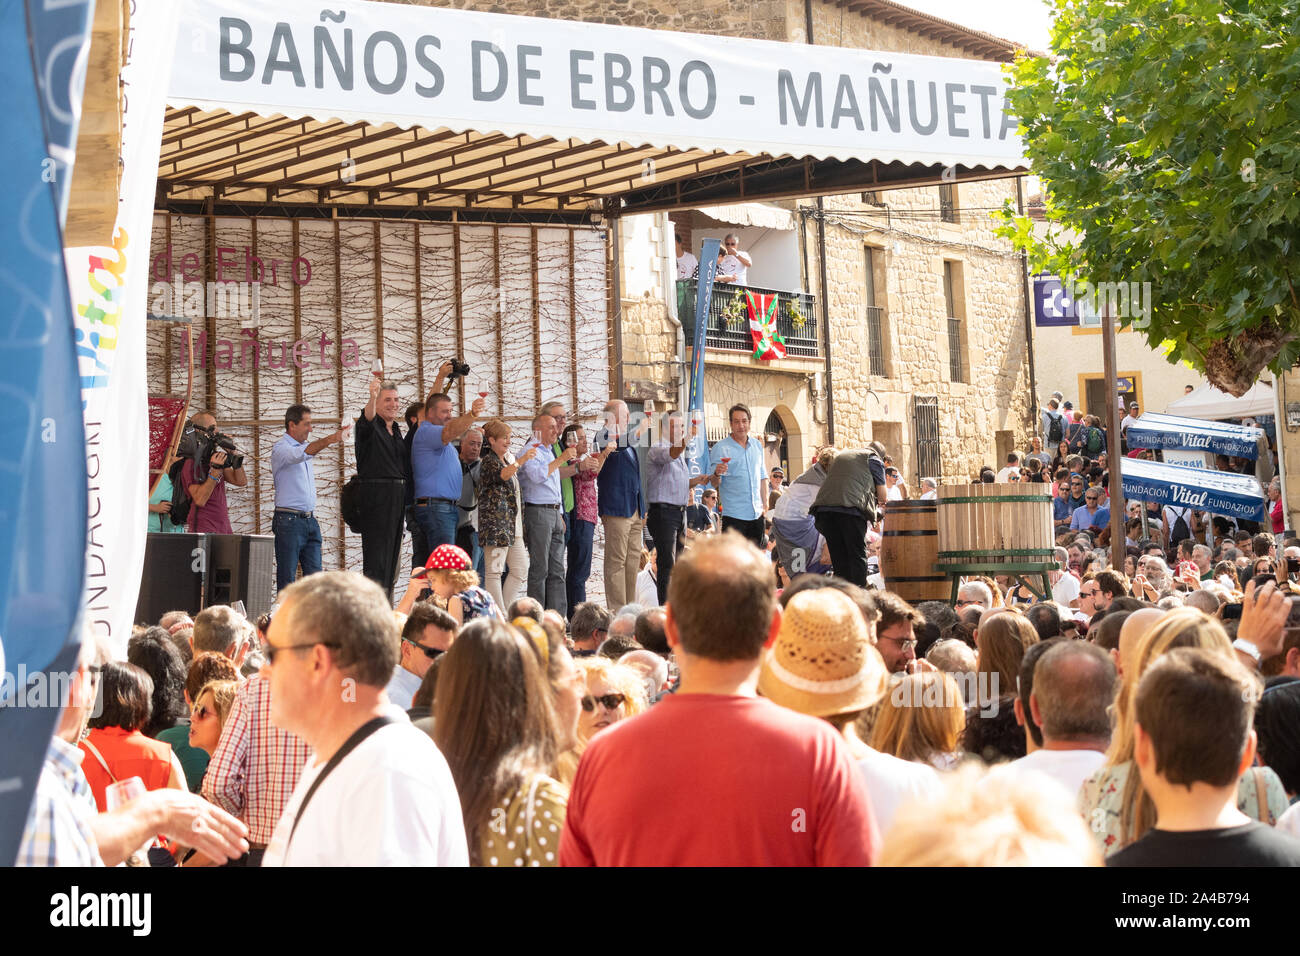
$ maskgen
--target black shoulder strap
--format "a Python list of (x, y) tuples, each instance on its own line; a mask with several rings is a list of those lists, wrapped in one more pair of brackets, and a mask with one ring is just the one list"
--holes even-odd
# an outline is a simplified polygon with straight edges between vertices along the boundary
[(356, 730), (333, 755), (307, 791), (297, 811), (288, 841), (284, 850), (286, 856), (297, 827), (310, 800), (318, 788), (343, 759), (372, 734), (386, 725), (397, 722), (394, 717), (384, 715), (372, 719)]

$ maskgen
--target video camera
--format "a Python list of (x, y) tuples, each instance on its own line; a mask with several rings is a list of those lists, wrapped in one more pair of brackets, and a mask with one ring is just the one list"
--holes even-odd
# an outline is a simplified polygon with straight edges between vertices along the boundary
[(212, 456), (218, 447), (226, 451), (228, 460), (220, 468), (238, 469), (243, 465), (244, 457), (237, 452), (237, 447), (232, 439), (223, 433), (216, 431), (215, 426), (205, 428), (198, 426), (191, 420), (185, 425), (177, 450), (177, 458), (182, 459), (188, 458), (194, 460), (205, 475), (210, 469)]
[(469, 365), (462, 360), (455, 357), (451, 357), (446, 360), (452, 365), (452, 370), (448, 376), (446, 382), (448, 387), (459, 378), (466, 376), (470, 373), (471, 369)]

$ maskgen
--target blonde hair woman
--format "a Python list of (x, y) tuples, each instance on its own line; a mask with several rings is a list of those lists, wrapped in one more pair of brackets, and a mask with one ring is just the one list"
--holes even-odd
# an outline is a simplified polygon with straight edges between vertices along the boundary
[[(1106, 856), (1137, 840), (1156, 824), (1155, 807), (1142, 786), (1134, 761), (1136, 698), (1140, 679), (1155, 660), (1174, 648), (1195, 647), (1236, 659), (1229, 639), (1218, 621), (1193, 608), (1181, 608), (1168, 612), (1141, 638), (1133, 655), (1133, 666), (1124, 668), (1113, 709), (1115, 726), (1104, 766), (1085, 781), (1079, 793), (1079, 808)], [(1272, 826), (1287, 807), (1287, 798), (1280, 780), (1270, 768), (1253, 768), (1239, 781), (1237, 808), (1254, 819)]]
[(992, 598), (992, 607), (997, 608), (1001, 608), (1006, 606), (1002, 589), (999, 586), (994, 578), (986, 575), (980, 575), (967, 578), (968, 581), (978, 581), (984, 584), (989, 588)]
[(585, 679), (585, 692), (582, 698), (578, 724), (578, 737), (581, 747), (594, 736), (614, 723), (643, 712), (648, 708), (644, 682), (639, 673), (627, 666), (618, 664), (608, 658), (595, 656), (579, 659), (575, 662)]
[(195, 698), (189, 729), (189, 745), (203, 751), (210, 756), (215, 750), (239, 685), (238, 680), (216, 680), (205, 683)]
[(877, 713), (869, 744), (872, 749), (906, 760), (927, 764), (942, 770), (954, 768), (958, 758), (958, 742), (966, 721), (964, 700), (956, 682), (947, 673), (928, 670), (895, 678)]
[(941, 799), (911, 801), (901, 808), (885, 837), (877, 866), (975, 867), (1038, 866), (1100, 866), (1102, 861), (1094, 842), (1062, 789), (1038, 774), (1014, 775), (983, 772), (969, 766), (949, 776)]

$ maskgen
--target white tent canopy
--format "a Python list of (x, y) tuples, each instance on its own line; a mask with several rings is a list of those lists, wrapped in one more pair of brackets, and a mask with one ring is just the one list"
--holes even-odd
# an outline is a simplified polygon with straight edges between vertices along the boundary
[(1167, 414), (1190, 418), (1208, 420), (1218, 420), (1274, 414), (1276, 410), (1274, 393), (1271, 384), (1262, 381), (1257, 383), (1241, 397), (1235, 397), (1208, 384), (1201, 386), (1183, 397), (1169, 404), (1166, 409)]

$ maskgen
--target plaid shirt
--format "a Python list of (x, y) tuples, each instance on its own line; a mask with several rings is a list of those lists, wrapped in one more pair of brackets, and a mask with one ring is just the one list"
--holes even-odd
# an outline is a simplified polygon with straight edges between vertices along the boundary
[(97, 813), (94, 798), (80, 765), (84, 753), (57, 736), (52, 738), (37, 784), (16, 862), (17, 866), (103, 866), (96, 839), (89, 823)]
[(240, 686), (202, 783), (202, 796), (241, 820), (249, 827), (248, 841), (256, 847), (269, 844), (272, 833), (290, 798), (311, 751), (305, 741), (273, 726), (270, 717), (270, 683), (260, 676), (254, 676)]

